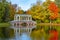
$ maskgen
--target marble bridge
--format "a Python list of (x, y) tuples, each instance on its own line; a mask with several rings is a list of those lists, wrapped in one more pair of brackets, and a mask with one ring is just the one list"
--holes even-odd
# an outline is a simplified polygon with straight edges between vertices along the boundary
[(10, 22), (11, 24), (11, 28), (15, 29), (14, 30), (14, 33), (17, 33), (15, 34), (19, 33), (20, 35), (20, 31), (23, 30), (27, 30), (27, 32), (31, 33), (32, 29), (36, 27), (36, 22), (34, 21), (32, 21), (32, 19), (31, 15), (25, 14), (15, 14), (14, 19), (14, 20)]

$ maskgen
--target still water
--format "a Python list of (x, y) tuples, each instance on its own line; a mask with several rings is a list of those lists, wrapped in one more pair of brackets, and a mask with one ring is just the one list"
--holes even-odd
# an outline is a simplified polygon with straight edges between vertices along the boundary
[(17, 34), (15, 38), (15, 40), (31, 40), (31, 38), (29, 34), (27, 33), (23, 33), (20, 35)]
[(18, 34), (14, 37), (13, 38), (1, 39), (0, 40), (31, 40), (31, 38), (29, 34), (27, 33), (21, 33), (23, 34), (19, 35)]
[[(6, 31), (5, 30), (3, 30), (4, 28), (0, 28), (0, 36), (1, 37), (0, 40), (48, 40), (50, 35), (51, 36), (51, 34), (48, 33), (48, 30), (49, 28), (48, 28), (49, 26), (44, 27), (43, 30), (39, 27), (36, 29), (34, 31), (32, 30), (31, 34), (28, 33), (26, 32), (23, 32), (23, 33), (19, 34), (18, 33), (14, 36), (15, 33), (14, 33), (14, 30), (13, 29), (7, 28)], [(60, 40), (60, 26), (55, 28), (59, 34), (58, 35), (58, 40)], [(8, 38), (1, 38), (6, 36), (8, 36)], [(11, 38), (9, 38), (9, 36), (11, 36)], [(3, 34), (5, 34), (3, 35)], [(55, 27), (55, 26), (54, 26)], [(10, 29), (10, 30), (9, 30)], [(5, 31), (5, 32), (4, 31)], [(43, 32), (42, 31), (43, 31)], [(8, 35), (9, 34), (9, 35)]]

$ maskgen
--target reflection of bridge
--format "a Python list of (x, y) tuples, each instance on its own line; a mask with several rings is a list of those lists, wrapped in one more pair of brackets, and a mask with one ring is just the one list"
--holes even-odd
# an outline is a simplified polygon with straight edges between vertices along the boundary
[(32, 29), (36, 27), (36, 22), (32, 21), (32, 19), (31, 15), (23, 14), (15, 14), (14, 19), (14, 21), (11, 21), (11, 28), (13, 28), (15, 33), (19, 32), (17, 33), (21, 34), (20, 33), (21, 28), (23, 30), (24, 29), (28, 31), (29, 32), (31, 32)]

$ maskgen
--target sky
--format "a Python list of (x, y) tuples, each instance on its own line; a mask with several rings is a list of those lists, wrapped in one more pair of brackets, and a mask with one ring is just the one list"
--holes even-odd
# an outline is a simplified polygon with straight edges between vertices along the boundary
[[(11, 0), (9, 1), (13, 4), (17, 4), (17, 6), (22, 7), (20, 8), (24, 10), (24, 11), (28, 10), (31, 6), (32, 4), (37, 2), (37, 0)], [(39, 0), (43, 2), (46, 0)]]

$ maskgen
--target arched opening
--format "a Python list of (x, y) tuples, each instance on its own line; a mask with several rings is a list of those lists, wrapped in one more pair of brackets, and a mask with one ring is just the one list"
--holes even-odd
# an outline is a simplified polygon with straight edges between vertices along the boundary
[(19, 20), (19, 16), (18, 15), (17, 20)]
[(17, 26), (19, 26), (19, 23), (17, 23)]
[(27, 27), (27, 23), (23, 22), (21, 25), (21, 26), (26, 27)]
[(31, 20), (31, 17), (29, 17), (29, 20)]
[(16, 26), (16, 23), (14, 23), (14, 26)]

